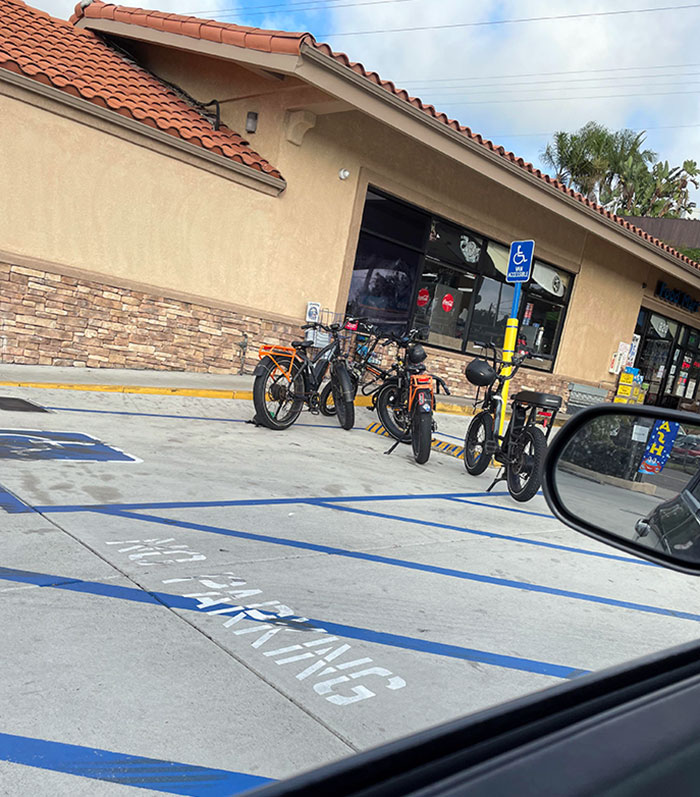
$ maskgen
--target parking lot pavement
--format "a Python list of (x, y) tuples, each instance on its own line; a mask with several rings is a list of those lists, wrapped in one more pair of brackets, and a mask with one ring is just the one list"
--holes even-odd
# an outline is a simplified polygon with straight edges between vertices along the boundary
[[(694, 580), (644, 563), (570, 532), (552, 517), (540, 495), (526, 505), (514, 503), (501, 486), (487, 494), (493, 474), (470, 478), (459, 460), (434, 452), (427, 466), (416, 466), (406, 445), (385, 457), (390, 441), (363, 429), (375, 416), (359, 409), (356, 429), (344, 433), (333, 419), (303, 415), (300, 423), (281, 434), (253, 426), (251, 403), (194, 398), (23, 389), (11, 391), (51, 409), (50, 413), (0, 413), (0, 535), (0, 613), (4, 635), (1, 669), (0, 794), (232, 794), (612, 664), (698, 636)], [(468, 419), (440, 417), (440, 434), (460, 439)]]

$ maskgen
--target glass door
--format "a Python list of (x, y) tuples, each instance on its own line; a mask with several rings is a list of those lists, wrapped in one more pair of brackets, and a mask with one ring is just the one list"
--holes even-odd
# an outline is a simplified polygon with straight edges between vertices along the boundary
[(642, 374), (644, 382), (649, 384), (646, 400), (646, 404), (662, 404), (664, 397), (664, 389), (666, 385), (675, 375), (674, 365), (671, 361), (671, 351), (677, 335), (679, 325), (675, 322), (661, 316), (651, 313), (645, 323), (636, 363)]

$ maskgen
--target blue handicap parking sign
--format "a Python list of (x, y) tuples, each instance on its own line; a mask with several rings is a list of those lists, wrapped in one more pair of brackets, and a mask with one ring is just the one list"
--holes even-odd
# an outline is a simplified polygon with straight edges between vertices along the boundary
[(527, 240), (523, 241), (516, 241), (511, 244), (510, 253), (507, 270), (506, 282), (512, 283), (527, 282), (530, 277), (532, 266), (535, 244), (535, 240)]
[(0, 429), (0, 459), (41, 460), (108, 461), (137, 462), (137, 459), (90, 436), (72, 432), (51, 432), (31, 430)]

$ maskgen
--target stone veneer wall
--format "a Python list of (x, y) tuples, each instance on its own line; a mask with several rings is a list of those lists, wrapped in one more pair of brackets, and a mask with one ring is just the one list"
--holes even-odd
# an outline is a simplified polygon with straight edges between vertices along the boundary
[[(251, 373), (257, 361), (257, 350), (262, 343), (287, 345), (304, 334), (298, 326), (98, 282), (0, 262), (0, 362), (21, 364), (171, 370), (217, 373), (238, 373), (241, 365), (241, 342), (249, 335), (243, 372)], [(471, 357), (427, 347), (429, 370), (443, 377), (455, 395), (472, 397), (476, 389), (465, 380), (464, 369)], [(512, 390), (527, 388), (561, 395), (567, 401), (569, 383), (578, 379), (523, 368), (513, 381)], [(599, 388), (612, 386), (597, 382)]]
[(287, 344), (301, 333), (299, 328), (292, 325), (134, 290), (0, 262), (0, 361), (5, 363), (192, 371), (214, 373), (238, 373), (241, 363), (241, 343), (248, 334), (245, 371), (251, 372), (256, 362), (258, 346), (266, 342)]

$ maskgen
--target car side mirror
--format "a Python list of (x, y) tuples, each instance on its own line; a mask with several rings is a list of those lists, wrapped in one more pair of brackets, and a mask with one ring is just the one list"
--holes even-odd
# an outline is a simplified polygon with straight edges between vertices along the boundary
[(669, 568), (700, 576), (700, 415), (654, 407), (604, 404), (579, 412), (554, 436), (545, 461), (543, 489), (549, 507), (560, 520), (570, 527), (595, 539)]

